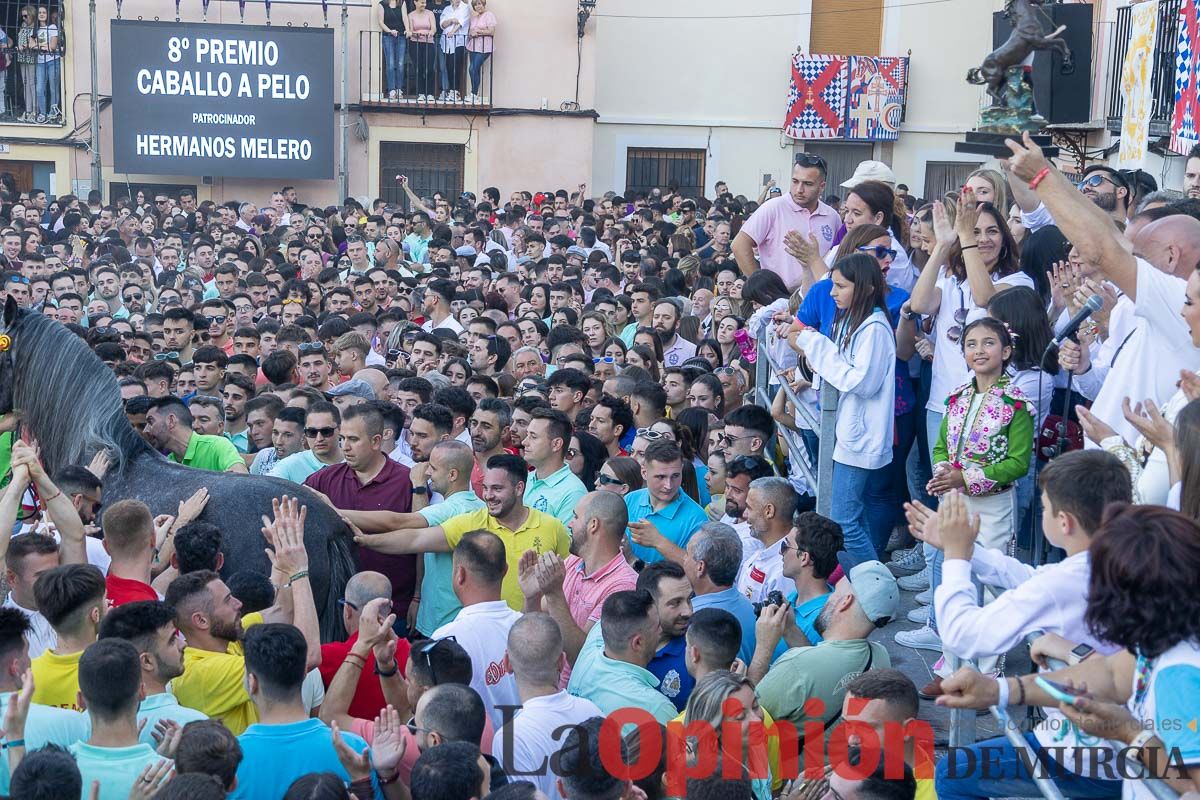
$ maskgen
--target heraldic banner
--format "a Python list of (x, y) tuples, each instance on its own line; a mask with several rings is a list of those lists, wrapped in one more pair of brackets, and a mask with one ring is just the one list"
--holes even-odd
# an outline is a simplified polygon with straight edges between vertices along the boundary
[(1124, 103), (1118, 162), (1121, 168), (1142, 168), (1148, 150), (1149, 125), (1152, 114), (1152, 76), (1158, 17), (1158, 0), (1148, 0), (1133, 6), (1129, 47), (1121, 72), (1121, 93)]
[(792, 139), (811, 140), (842, 138), (846, 109), (847, 69), (845, 56), (797, 54), (792, 58), (792, 72), (787, 111), (782, 131)]
[(849, 60), (849, 82), (847, 100), (847, 119), (845, 139), (892, 141), (898, 139), (907, 83), (909, 59), (904, 57), (851, 56)]
[(1200, 11), (1197, 0), (1185, 0), (1180, 9), (1176, 58), (1175, 98), (1171, 126), (1170, 150), (1186, 156), (1194, 145), (1200, 143), (1200, 85), (1197, 80), (1200, 75)]

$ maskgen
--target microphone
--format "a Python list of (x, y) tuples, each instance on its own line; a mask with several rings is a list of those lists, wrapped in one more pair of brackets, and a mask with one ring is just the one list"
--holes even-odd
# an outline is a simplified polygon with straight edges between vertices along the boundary
[(1075, 334), (1087, 318), (1102, 309), (1104, 302), (1103, 298), (1097, 294), (1093, 294), (1055, 337), (1054, 344), (1058, 345)]

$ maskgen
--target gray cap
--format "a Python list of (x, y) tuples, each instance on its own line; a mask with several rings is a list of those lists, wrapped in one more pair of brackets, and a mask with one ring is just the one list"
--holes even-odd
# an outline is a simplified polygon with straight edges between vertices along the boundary
[(475, 257), (477, 253), (476, 249), (472, 246), (468, 245), (464, 245), (456, 249), (456, 256), (467, 257)]
[(874, 624), (885, 623), (898, 617), (900, 596), (897, 581), (890, 571), (878, 559), (858, 564), (849, 571), (848, 577), (858, 603), (869, 620)]
[(376, 399), (375, 393), (371, 386), (365, 380), (359, 379), (351, 379), (335, 387), (326, 393), (328, 397), (333, 397), (349, 395), (356, 396), (368, 401), (372, 401)]
[(578, 246), (571, 246), (566, 251), (568, 256), (578, 256), (585, 259), (588, 257), (587, 251)]

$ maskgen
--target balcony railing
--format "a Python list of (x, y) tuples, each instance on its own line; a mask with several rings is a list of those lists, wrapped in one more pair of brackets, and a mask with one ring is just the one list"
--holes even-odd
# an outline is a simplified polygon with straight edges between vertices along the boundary
[(0, 52), (0, 61), (7, 63), (7, 68), (0, 72), (0, 124), (34, 124), (60, 126), (64, 123), (63, 83), (65, 71), (65, 38), (62, 34), (62, 5), (53, 1), (49, 6), (49, 20), (41, 26), (30, 25), (24, 15), (25, 8), (37, 10), (38, 6), (12, 3), (0, 5), (0, 25), (8, 35)]
[(361, 31), (359, 51), (361, 103), (369, 107), (419, 111), (454, 110), (485, 110), (493, 106), (493, 36), (438, 35), (435, 41), (420, 42), (375, 31)]
[[(1169, 135), (1174, 103), (1178, 22), (1182, 0), (1159, 0), (1157, 29), (1151, 78), (1152, 94), (1152, 111), (1148, 134), (1153, 138)], [(1112, 31), (1111, 57), (1109, 71), (1109, 96), (1107, 126), (1111, 132), (1120, 132), (1124, 106), (1121, 91), (1121, 72), (1131, 39), (1132, 6), (1117, 8), (1117, 19)]]

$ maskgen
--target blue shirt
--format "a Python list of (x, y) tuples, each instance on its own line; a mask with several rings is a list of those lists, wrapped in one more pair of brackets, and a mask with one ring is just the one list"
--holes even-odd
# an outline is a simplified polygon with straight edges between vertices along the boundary
[(742, 630), (741, 644), (738, 651), (738, 658), (749, 666), (753, 656), (756, 640), (755, 628), (756, 620), (751, 602), (733, 586), (723, 591), (695, 596), (692, 601), (693, 614), (704, 608), (717, 608), (728, 612), (736, 618)]
[(681, 712), (685, 709), (688, 699), (695, 685), (695, 681), (686, 668), (686, 637), (682, 635), (671, 640), (659, 650), (647, 666), (647, 670), (653, 674), (658, 681), (657, 689)]
[(278, 461), (268, 474), (271, 476), (286, 479), (298, 484), (303, 484), (307, 478), (327, 466), (316, 457), (311, 450), (303, 450)]
[(794, 607), (797, 626), (805, 635), (813, 646), (822, 643), (823, 637), (815, 630), (815, 623), (831, 594), (824, 594), (810, 599), (800, 606), (796, 606), (797, 592), (792, 592), (787, 599)]
[[(90, 721), (85, 714), (66, 709), (34, 703), (30, 705), (25, 728), (26, 753), (30, 753), (51, 743), (65, 748), (90, 736)], [(9, 761), (6, 753), (0, 760), (0, 794), (8, 795), (10, 791), (10, 776)], [(6, 693), (0, 697), (0, 719), (2, 719), (16, 693)], [(84, 789), (89, 793), (91, 788), (89, 783)]]
[[(655, 524), (660, 533), (677, 546), (685, 549), (692, 535), (709, 520), (702, 506), (680, 491), (676, 499), (663, 508), (656, 511), (652, 509), (649, 489), (643, 488), (627, 494), (625, 498), (629, 522), (647, 520)], [(647, 564), (663, 560), (664, 556), (654, 549), (634, 543), (627, 529), (627, 534), (630, 538), (629, 547), (634, 556)]]
[(523, 501), (525, 505), (556, 518), (565, 525), (569, 524), (575, 508), (587, 493), (586, 487), (565, 463), (560, 469), (543, 479), (539, 478), (536, 472), (530, 473), (527, 479)]
[[(423, 555), (424, 572), (421, 587), (421, 598), (415, 623), (417, 631), (427, 635), (453, 620), (462, 606), (452, 588), (452, 553), (430, 552)], [(418, 511), (425, 519), (430, 527), (436, 527), (452, 517), (485, 507), (484, 503), (472, 490), (468, 489), (453, 494), (440, 502)]]
[(84, 796), (90, 796), (92, 781), (100, 781), (99, 800), (125, 800), (147, 764), (157, 763), (161, 758), (152, 746), (141, 743), (128, 747), (103, 747), (91, 745), (81, 740), (70, 745), (67, 749), (75, 759), (82, 778)]
[[(332, 772), (348, 783), (351, 778), (335, 754), (330, 728), (318, 719), (306, 719), (298, 722), (273, 725), (258, 723), (250, 725), (238, 739), (243, 752), (243, 758), (237, 770), (237, 786), (229, 796), (230, 800), (281, 800), (295, 779), (314, 772)], [(360, 753), (368, 747), (367, 743), (357, 735), (343, 732), (341, 737), (351, 749)], [(376, 798), (383, 798), (380, 790), (376, 785)]]
[(570, 677), (567, 690), (571, 695), (590, 700), (607, 716), (619, 708), (637, 707), (647, 711), (664, 725), (674, 719), (679, 714), (674, 704), (656, 690), (659, 680), (648, 670), (633, 664), (608, 658), (605, 654), (601, 626), (599, 622), (589, 631)]
[(172, 720), (182, 727), (189, 722), (209, 719), (206, 715), (195, 709), (180, 705), (174, 695), (169, 691), (148, 696), (140, 703), (137, 716), (139, 723), (146, 721), (139, 735), (139, 741), (152, 747), (157, 745), (152, 735), (156, 724), (161, 720)]

